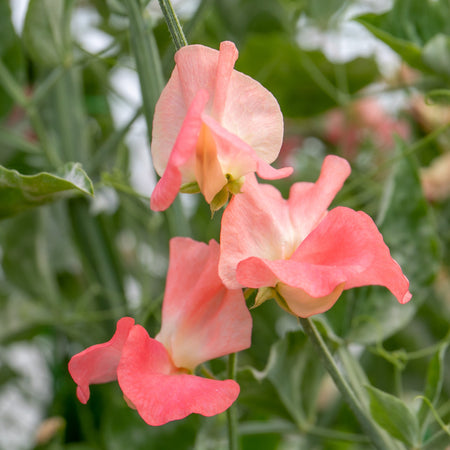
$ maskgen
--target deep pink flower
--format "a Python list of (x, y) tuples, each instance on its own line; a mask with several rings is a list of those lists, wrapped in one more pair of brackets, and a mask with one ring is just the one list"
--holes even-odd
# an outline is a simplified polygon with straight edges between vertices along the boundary
[(136, 409), (143, 419), (150, 425), (161, 425), (173, 420), (181, 419), (192, 413), (210, 416), (223, 412), (235, 401), (239, 393), (239, 385), (233, 380), (218, 380), (203, 378), (192, 374), (196, 366), (208, 360), (248, 348), (250, 344), (251, 330), (251, 317), (240, 289), (230, 290), (224, 286), (218, 275), (219, 245), (213, 240), (208, 245), (185, 238), (173, 238), (170, 242), (170, 261), (163, 305), (161, 330), (155, 339), (150, 338), (144, 327), (135, 324), (133, 318), (125, 317), (118, 321), (116, 332), (110, 341), (90, 347), (73, 357), (69, 363), (69, 372), (78, 386), (77, 395), (82, 404), (89, 400), (89, 385), (111, 381), (117, 379), (127, 402)]
[(327, 211), (328, 207), (350, 173), (350, 166), (344, 159), (334, 156), (327, 156), (324, 162), (320, 176), (316, 183), (296, 183), (291, 187), (289, 199), (284, 200), (278, 190), (271, 186), (257, 184), (255, 177), (247, 177), (241, 194), (233, 198), (223, 213), (221, 235), (221, 254), (218, 273), (229, 288), (247, 287), (261, 288), (257, 297), (257, 304), (273, 296), (290, 312), (301, 317), (307, 317), (330, 309), (344, 289), (368, 285), (381, 285), (387, 287), (397, 298), (400, 303), (406, 303), (411, 298), (408, 281), (397, 262), (390, 257), (390, 252), (372, 219), (363, 212), (341, 207)]
[(286, 177), (292, 172), (291, 168), (277, 170), (268, 165), (276, 159), (282, 143), (283, 129), (283, 119), (278, 103), (271, 93), (256, 81), (233, 69), (238, 56), (238, 52), (233, 42), (222, 42), (219, 51), (200, 45), (183, 46), (175, 55), (176, 66), (156, 105), (153, 126), (151, 149), (154, 166), (161, 178), (151, 196), (151, 209), (164, 210), (170, 206), (180, 189), (185, 192), (201, 191), (209, 204), (216, 198), (228, 198), (228, 192), (237, 193), (246, 174), (257, 172), (262, 178), (273, 179)]

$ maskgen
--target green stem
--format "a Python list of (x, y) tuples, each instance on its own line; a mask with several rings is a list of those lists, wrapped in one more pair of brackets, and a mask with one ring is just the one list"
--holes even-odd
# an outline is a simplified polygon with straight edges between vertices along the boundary
[(357, 418), (364, 431), (370, 438), (376, 449), (383, 450), (393, 450), (396, 448), (392, 442), (381, 432), (367, 414), (360, 402), (337, 366), (327, 346), (311, 319), (307, 318), (300, 318), (300, 322), (306, 335), (308, 336), (318, 352), (323, 362), (326, 369), (332, 378), (336, 386), (351, 409)]
[[(238, 426), (237, 421), (236, 408), (234, 404), (226, 411), (227, 417), (228, 438), (229, 446), (229, 450), (236, 450), (239, 448), (238, 441), (238, 432), (237, 428)], [(236, 375), (236, 353), (231, 353), (228, 358), (228, 373), (227, 375), (228, 379), (234, 380)]]
[(177, 50), (184, 46), (188, 45), (187, 41), (184, 34), (180, 23), (176, 15), (170, 0), (159, 0), (159, 3), (172, 38), (172, 39)]

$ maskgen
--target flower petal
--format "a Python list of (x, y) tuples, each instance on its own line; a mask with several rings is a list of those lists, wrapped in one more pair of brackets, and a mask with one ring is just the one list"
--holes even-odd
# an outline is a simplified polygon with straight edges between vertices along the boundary
[(223, 41), (220, 45), (219, 55), (215, 80), (216, 81), (213, 105), (213, 116), (220, 121), (227, 101), (228, 90), (235, 63), (238, 57), (238, 52), (234, 44), (229, 41)]
[(300, 317), (305, 318), (328, 311), (333, 306), (340, 296), (344, 288), (344, 283), (337, 286), (329, 294), (322, 297), (315, 297), (309, 296), (306, 292), (301, 289), (296, 288), (280, 283), (276, 286), (278, 292), (286, 302), (291, 312)]
[(218, 381), (185, 374), (171, 373), (170, 360), (166, 350), (160, 342), (150, 338), (144, 328), (137, 325), (132, 330), (126, 343), (118, 369), (118, 378), (119, 384), (126, 398), (132, 403), (146, 423), (157, 426), (162, 425), (170, 421), (181, 419), (192, 413), (197, 413), (206, 416), (211, 416), (223, 412), (234, 402), (239, 394), (239, 385), (232, 380)]
[(288, 286), (302, 290), (311, 297), (317, 298), (327, 296), (339, 285), (345, 282), (347, 276), (346, 272), (355, 269), (346, 267), (339, 267), (299, 262), (291, 259), (270, 261), (254, 257), (239, 262), (237, 269), (237, 279), (243, 285), (250, 288), (271, 287), (276, 287), (280, 282)]
[(246, 178), (242, 189), (242, 193), (233, 197), (223, 214), (220, 234), (221, 250), (219, 266), (219, 274), (225, 285), (231, 288), (238, 288), (243, 286), (236, 278), (236, 269), (239, 262), (252, 256), (268, 260), (275, 260), (287, 258), (295, 251), (300, 242), (296, 235), (296, 231), (292, 228), (287, 201), (283, 199), (279, 191), (271, 185), (258, 184), (254, 175), (249, 174)]
[(272, 167), (256, 153), (254, 149), (236, 135), (227, 131), (219, 122), (203, 113), (202, 117), (204, 122), (212, 132), (217, 148), (217, 152), (223, 174), (229, 174), (236, 180), (243, 176), (256, 171), (261, 178), (272, 179), (280, 179), (288, 176), (293, 172), (293, 168), (276, 169)]
[(108, 342), (92, 346), (73, 356), (69, 362), (68, 366), (69, 372), (77, 385), (77, 396), (80, 402), (84, 404), (88, 401), (90, 394), (89, 385), (103, 383), (115, 380), (118, 377), (116, 372), (122, 352), (123, 347), (130, 331), (134, 325), (134, 319), (127, 317), (123, 317), (117, 323), (117, 327), (114, 335)]
[[(157, 184), (151, 196), (151, 210), (160, 211), (167, 209), (174, 200), (179, 191), (182, 182), (195, 181), (195, 158), (197, 143), (202, 125), (201, 114), (208, 100), (208, 94), (205, 90), (200, 90), (193, 100), (185, 117), (180, 131), (177, 137), (166, 167), (163, 170), (162, 177)], [(188, 173), (191, 173), (191, 180), (183, 179)], [(180, 168), (186, 169), (182, 172)]]
[(317, 264), (326, 264), (331, 266), (353, 268), (360, 266), (357, 270), (346, 270), (347, 279), (345, 289), (369, 285), (379, 285), (384, 286), (390, 290), (400, 303), (405, 303), (410, 300), (409, 283), (397, 262), (391, 257), (389, 249), (384, 242), (383, 238), (377, 227), (371, 218), (363, 212), (357, 212), (347, 208), (339, 207), (330, 211), (326, 217), (302, 243), (292, 258), (296, 260)]
[(220, 121), (223, 127), (237, 136), (251, 147), (261, 159), (270, 164), (277, 158), (282, 145), (284, 128), (283, 117), (278, 102), (272, 94), (258, 82), (250, 77), (235, 70), (232, 74), (228, 90), (227, 101)]
[(218, 275), (219, 245), (212, 239), (208, 245), (186, 238), (178, 237), (170, 240), (170, 260), (165, 294), (163, 303), (161, 332), (155, 338), (164, 344), (177, 367), (182, 368), (193, 369), (202, 362), (250, 347), (252, 321), (241, 290), (227, 290)]
[(217, 148), (216, 143), (210, 129), (204, 124), (203, 124), (201, 128), (196, 147), (196, 162), (195, 173), (198, 184), (203, 195), (208, 203), (211, 203), (216, 194), (224, 187), (227, 181), (218, 159)]
[(345, 159), (332, 155), (328, 155), (324, 160), (319, 178), (315, 183), (295, 183), (291, 188), (289, 198), (290, 217), (294, 227), (298, 232), (303, 240), (323, 218), (326, 214), (327, 210), (337, 193), (342, 187), (351, 170), (348, 163)]

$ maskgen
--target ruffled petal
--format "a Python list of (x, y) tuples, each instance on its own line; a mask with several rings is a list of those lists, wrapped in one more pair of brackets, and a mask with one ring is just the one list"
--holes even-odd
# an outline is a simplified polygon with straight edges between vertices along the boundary
[(288, 286), (302, 290), (311, 297), (317, 298), (327, 296), (339, 285), (345, 282), (347, 278), (347, 273), (358, 269), (354, 267), (338, 267), (305, 263), (295, 261), (291, 259), (270, 261), (254, 257), (239, 262), (237, 269), (237, 279), (243, 285), (250, 288), (271, 287), (276, 287), (280, 282)]
[[(151, 201), (150, 205), (152, 210), (159, 211), (167, 209), (174, 200), (179, 191), (182, 182), (195, 181), (195, 166), (197, 143), (202, 125), (201, 114), (205, 106), (208, 99), (208, 94), (205, 90), (200, 90), (195, 97), (190, 106), (169, 158), (167, 165), (162, 176), (151, 195)], [(185, 179), (190, 172), (191, 179)]]
[(161, 331), (155, 338), (164, 344), (177, 367), (193, 369), (202, 362), (248, 348), (251, 342), (252, 321), (241, 290), (230, 290), (225, 287), (218, 275), (219, 245), (212, 239), (208, 245), (191, 239), (178, 237), (170, 240), (170, 260), (163, 306)]
[(293, 225), (301, 237), (301, 240), (305, 238), (327, 213), (327, 210), (337, 193), (342, 187), (351, 170), (348, 163), (345, 159), (332, 155), (328, 155), (324, 160), (319, 178), (315, 183), (296, 183), (291, 187), (289, 199), (290, 216)]
[(330, 211), (326, 217), (319, 225), (302, 243), (294, 255), (293, 259), (316, 264), (324, 264), (340, 267), (356, 267), (359, 263), (360, 269), (347, 272), (347, 278), (345, 289), (369, 285), (379, 285), (387, 287), (401, 304), (410, 301), (409, 282), (396, 261), (391, 257), (389, 249), (385, 243), (382, 236), (374, 222), (368, 215), (361, 211), (357, 212), (347, 208), (339, 207)]
[(254, 175), (250, 174), (246, 178), (241, 193), (233, 197), (223, 214), (220, 235), (221, 250), (219, 266), (219, 274), (225, 285), (231, 288), (238, 288), (243, 286), (236, 278), (236, 269), (239, 262), (252, 256), (268, 260), (288, 259), (297, 248), (300, 242), (296, 233), (291, 224), (287, 200), (283, 199), (279, 191), (271, 185), (258, 184)]
[(130, 332), (134, 325), (134, 319), (125, 316), (118, 321), (115, 333), (108, 342), (92, 346), (73, 356), (69, 362), (68, 366), (69, 372), (77, 385), (77, 396), (80, 402), (84, 404), (88, 401), (90, 394), (89, 385), (103, 383), (115, 380), (117, 377), (117, 369), (124, 345)]
[(144, 328), (137, 326), (132, 329), (126, 343), (118, 369), (118, 382), (126, 398), (131, 402), (145, 422), (155, 426), (162, 425), (170, 421), (181, 419), (192, 413), (196, 413), (206, 416), (211, 416), (225, 411), (236, 399), (239, 394), (239, 385), (232, 380), (218, 381), (185, 374), (177, 374), (170, 365), (170, 360), (166, 350), (162, 344), (155, 340), (150, 338)]

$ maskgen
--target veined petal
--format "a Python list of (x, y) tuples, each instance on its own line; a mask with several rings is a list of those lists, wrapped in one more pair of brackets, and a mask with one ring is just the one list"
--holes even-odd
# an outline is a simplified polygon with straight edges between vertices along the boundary
[[(208, 94), (205, 90), (200, 90), (195, 97), (190, 106), (169, 158), (167, 165), (151, 196), (151, 209), (158, 211), (167, 209), (174, 200), (179, 191), (182, 182), (195, 181), (195, 159), (197, 143), (202, 125), (201, 115), (208, 99)], [(186, 173), (192, 173), (192, 179), (183, 179), (182, 167)]]
[(258, 82), (250, 77), (237, 71), (233, 71), (228, 89), (227, 101), (220, 121), (223, 127), (240, 138), (250, 146), (260, 158), (270, 164), (277, 158), (282, 145), (284, 128), (282, 114), (278, 102), (272, 94)]
[(162, 425), (170, 421), (181, 419), (192, 413), (197, 413), (206, 416), (211, 416), (223, 412), (234, 402), (239, 394), (239, 385), (232, 380), (218, 381), (185, 374), (175, 373), (170, 365), (170, 359), (164, 346), (159, 342), (150, 338), (145, 330), (139, 326), (135, 326), (132, 330), (124, 347), (122, 357), (117, 371), (119, 384), (125, 396), (132, 403), (146, 423), (150, 425)]
[(130, 332), (134, 325), (134, 319), (125, 316), (118, 321), (116, 330), (114, 335), (108, 342), (92, 346), (73, 356), (69, 362), (68, 366), (69, 372), (77, 385), (77, 396), (80, 402), (84, 404), (88, 401), (90, 394), (89, 385), (108, 382), (117, 379), (117, 369), (124, 345)]
[(294, 255), (292, 259), (319, 264), (324, 263), (341, 267), (345, 265), (351, 266), (360, 262), (362, 270), (351, 271), (347, 273), (347, 279), (345, 289), (369, 285), (379, 285), (387, 287), (401, 304), (410, 301), (409, 282), (396, 261), (391, 257), (389, 249), (385, 243), (381, 234), (370, 216), (360, 211), (356, 212), (348, 208), (339, 207), (330, 211), (326, 217), (302, 243)]
[(163, 303), (161, 331), (156, 337), (168, 350), (176, 366), (193, 370), (199, 363), (250, 347), (252, 321), (241, 290), (230, 290), (225, 287), (218, 275), (219, 245), (213, 240), (207, 245), (188, 238), (171, 238), (170, 245), (170, 261), (165, 294)]

